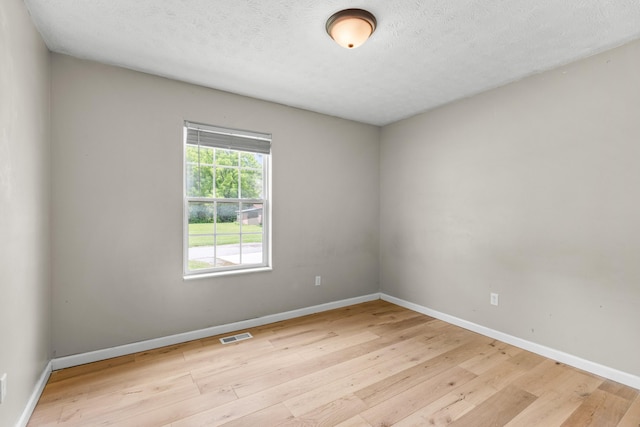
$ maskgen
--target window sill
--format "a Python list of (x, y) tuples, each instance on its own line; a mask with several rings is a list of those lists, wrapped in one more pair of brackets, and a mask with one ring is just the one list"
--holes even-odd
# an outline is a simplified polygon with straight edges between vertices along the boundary
[(243, 274), (265, 272), (271, 271), (274, 269), (271, 267), (258, 267), (256, 268), (251, 268), (234, 270), (230, 270), (215, 272), (211, 272), (199, 274), (183, 275), (183, 280), (187, 281), (201, 279), (217, 277)]

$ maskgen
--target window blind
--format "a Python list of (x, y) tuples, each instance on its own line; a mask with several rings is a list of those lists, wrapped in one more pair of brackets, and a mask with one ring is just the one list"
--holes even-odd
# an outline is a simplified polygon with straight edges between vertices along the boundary
[(186, 132), (186, 143), (188, 144), (252, 152), (264, 154), (270, 154), (271, 146), (271, 134), (267, 134), (255, 132), (238, 130), (234, 130), (207, 125), (191, 122), (185, 122)]

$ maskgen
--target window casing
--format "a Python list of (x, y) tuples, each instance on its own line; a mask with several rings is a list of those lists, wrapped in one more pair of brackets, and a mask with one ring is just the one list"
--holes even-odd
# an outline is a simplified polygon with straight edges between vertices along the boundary
[(256, 132), (242, 131), (189, 122), (184, 123), (184, 278), (270, 268), (270, 212), (269, 186), (271, 155), (271, 135)]

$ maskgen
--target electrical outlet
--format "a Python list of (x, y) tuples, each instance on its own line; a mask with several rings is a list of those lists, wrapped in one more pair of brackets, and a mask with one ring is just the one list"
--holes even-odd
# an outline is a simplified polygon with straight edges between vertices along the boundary
[(0, 378), (0, 403), (1, 405), (4, 401), (6, 396), (7, 390), (7, 375), (5, 372)]
[(490, 296), (490, 301), (491, 305), (498, 306), (499, 304), (499, 294), (495, 293), (491, 293)]
[(321, 276), (315, 276), (315, 286), (320, 286), (321, 284)]

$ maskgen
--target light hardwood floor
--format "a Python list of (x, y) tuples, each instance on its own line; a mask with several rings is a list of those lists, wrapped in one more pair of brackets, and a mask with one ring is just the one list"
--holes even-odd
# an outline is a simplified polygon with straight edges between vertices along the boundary
[(640, 395), (636, 390), (383, 301), (375, 301), (251, 329), (252, 339), (224, 346), (214, 337), (53, 372), (28, 426), (194, 426), (211, 425), (242, 426), (481, 426), (640, 426)]

